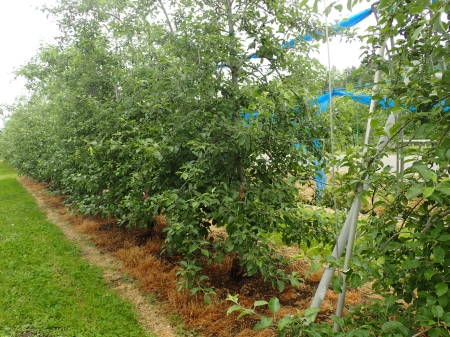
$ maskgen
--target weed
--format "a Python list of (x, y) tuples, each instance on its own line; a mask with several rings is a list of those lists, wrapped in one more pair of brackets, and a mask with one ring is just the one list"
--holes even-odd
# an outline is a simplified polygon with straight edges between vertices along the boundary
[(177, 315), (172, 315), (169, 319), (170, 323), (176, 327), (177, 333), (177, 337), (195, 337), (200, 336), (196, 330), (190, 329), (186, 328), (186, 327), (183, 323), (182, 319)]
[(158, 302), (155, 294), (151, 293), (149, 295), (148, 293), (147, 299), (150, 304), (156, 304)]

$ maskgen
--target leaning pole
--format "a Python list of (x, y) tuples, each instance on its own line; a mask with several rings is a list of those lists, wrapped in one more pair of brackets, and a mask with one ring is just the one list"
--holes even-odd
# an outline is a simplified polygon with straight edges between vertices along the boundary
[[(359, 196), (360, 194), (366, 186), (360, 185), (355, 192), (355, 198), (342, 228), (339, 236), (331, 254), (337, 261), (341, 258), (344, 248), (349, 240), (350, 235), (353, 235), (352, 244), (353, 244), (356, 231), (357, 220), (361, 209), (361, 202)], [(335, 271), (334, 269), (327, 265), (310, 306), (310, 308), (320, 308)], [(369, 110), (369, 116), (366, 131), (363, 153), (365, 153), (370, 142), (372, 131), (371, 123), (373, 114), (378, 101), (373, 99), (372, 98)], [(381, 77), (381, 71), (377, 70), (374, 77), (373, 95), (379, 92), (379, 84)], [(383, 149), (386, 144), (388, 139), (384, 140), (384, 142), (381, 138), (376, 148), (380, 151)], [(384, 58), (386, 43), (384, 43), (379, 50), (378, 54), (382, 60)], [(353, 246), (346, 249), (350, 251), (347, 255), (350, 257)], [(316, 315), (308, 321), (309, 322), (315, 321)], [(389, 118), (387, 123), (392, 124), (392, 118)], [(342, 306), (345, 294), (343, 291)], [(385, 129), (389, 129), (387, 124)]]

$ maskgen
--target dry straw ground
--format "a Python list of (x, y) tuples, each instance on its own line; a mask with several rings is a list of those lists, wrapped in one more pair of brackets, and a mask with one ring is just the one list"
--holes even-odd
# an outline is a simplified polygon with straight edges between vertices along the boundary
[[(46, 185), (22, 178), (21, 182), (36, 199), (40, 207), (47, 212), (49, 220), (61, 228), (67, 237), (78, 244), (85, 259), (103, 268), (105, 278), (120, 295), (132, 301), (136, 306), (142, 325), (160, 337), (175, 336), (179, 334), (174, 327), (176, 323), (169, 317), (179, 316), (186, 327), (204, 337), (268, 337), (277, 335), (275, 330), (267, 329), (255, 332), (251, 330), (257, 321), (256, 317), (247, 316), (240, 320), (236, 320), (237, 312), (227, 316), (226, 311), (232, 304), (225, 300), (228, 294), (240, 294), (239, 299), (242, 305), (251, 307), (256, 300), (268, 300), (274, 296), (278, 296), (283, 307), (277, 315), (281, 317), (289, 313), (295, 315), (297, 310), (308, 308), (322, 273), (312, 273), (298, 290), (288, 285), (282, 294), (272, 289), (271, 284), (264, 282), (259, 276), (245, 277), (238, 282), (229, 277), (234, 255), (226, 256), (221, 265), (205, 266), (205, 272), (210, 276), (210, 285), (218, 295), (213, 297), (210, 305), (205, 305), (202, 295), (191, 296), (185, 291), (179, 293), (176, 275), (181, 257), (161, 254), (161, 249), (163, 242), (161, 231), (167, 224), (163, 216), (156, 218), (158, 225), (156, 231), (150, 235), (145, 229), (129, 229), (118, 227), (115, 220), (80, 216), (73, 214), (63, 205), (64, 197), (48, 195), (45, 191)], [(334, 313), (338, 295), (329, 289), (326, 298), (321, 308), (319, 319), (324, 320)], [(359, 304), (365, 297), (361, 291), (349, 290), (346, 299), (347, 305)], [(309, 264), (303, 260), (299, 260), (289, 267), (304, 276), (309, 269)], [(286, 254), (295, 255), (296, 251), (285, 250)]]

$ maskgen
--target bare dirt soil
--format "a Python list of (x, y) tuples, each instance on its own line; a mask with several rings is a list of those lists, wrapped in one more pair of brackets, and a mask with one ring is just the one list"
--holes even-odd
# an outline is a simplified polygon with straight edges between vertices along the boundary
[[(194, 330), (199, 336), (212, 337), (268, 337), (277, 335), (277, 331), (271, 328), (254, 332), (253, 327), (258, 321), (257, 317), (246, 316), (240, 320), (236, 319), (238, 313), (233, 313), (227, 316), (226, 311), (233, 304), (226, 300), (227, 294), (239, 294), (239, 303), (250, 308), (256, 300), (268, 300), (275, 296), (279, 298), (283, 309), (276, 315), (280, 318), (287, 314), (297, 315), (297, 310), (308, 309), (322, 273), (312, 273), (298, 289), (288, 285), (281, 294), (272, 288), (271, 283), (264, 282), (260, 276), (244, 277), (238, 281), (229, 277), (235, 255), (231, 254), (225, 257), (221, 265), (214, 264), (203, 268), (209, 279), (210, 285), (218, 295), (213, 296), (210, 304), (206, 305), (201, 294), (190, 296), (187, 291), (178, 291), (176, 272), (178, 272), (181, 256), (162, 254), (161, 249), (164, 242), (162, 230), (167, 224), (163, 216), (156, 218), (157, 223), (156, 230), (150, 234), (146, 229), (128, 229), (117, 226), (116, 220), (81, 216), (73, 214), (63, 205), (64, 197), (48, 195), (45, 190), (48, 185), (21, 178), (20, 181), (36, 199), (40, 207), (47, 212), (49, 220), (61, 228), (67, 237), (81, 248), (83, 256), (90, 262), (103, 268), (105, 279), (120, 295), (134, 303), (142, 325), (147, 329), (160, 337), (179, 336), (180, 332), (175, 327), (181, 322), (190, 332), (184, 332), (182, 336), (192, 336)], [(330, 315), (334, 314), (338, 295), (329, 289), (318, 319), (327, 320)], [(366, 298), (363, 292), (350, 289), (346, 297), (346, 305), (357, 305)], [(308, 261), (299, 260), (289, 267), (305, 276), (309, 268)], [(259, 312), (269, 314), (265, 308), (260, 307)], [(285, 253), (292, 254), (287, 247)]]

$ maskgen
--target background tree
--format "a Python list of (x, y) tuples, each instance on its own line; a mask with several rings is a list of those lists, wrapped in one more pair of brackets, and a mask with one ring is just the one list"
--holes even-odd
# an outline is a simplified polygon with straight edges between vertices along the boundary
[[(450, 191), (448, 187), (449, 139), (448, 88), (447, 64), (449, 59), (447, 43), (450, 36), (444, 13), (449, 12), (449, 4), (441, 1), (432, 2), (424, 1), (407, 2), (400, 4), (387, 0), (378, 4), (379, 27), (375, 28), (368, 40), (372, 49), (367, 52), (368, 60), (378, 69), (384, 72), (388, 81), (382, 81), (383, 91), (376, 98), (390, 98), (394, 106), (389, 111), (397, 115), (399, 122), (390, 128), (389, 147), (404, 146), (394, 143), (401, 129), (407, 131), (410, 139), (419, 139), (427, 135), (433, 142), (433, 146), (420, 152), (414, 148), (405, 149), (404, 155), (413, 155), (413, 166), (398, 176), (387, 174), (381, 168), (379, 159), (384, 153), (372, 149), (368, 151), (363, 168), (359, 171), (362, 178), (368, 171), (371, 189), (368, 193), (373, 200), (379, 200), (373, 207), (382, 207), (383, 211), (377, 210), (361, 228), (360, 243), (356, 249), (350, 279), (353, 285), (359, 284), (361, 279), (374, 281), (373, 287), (374, 291), (384, 294), (385, 301), (375, 301), (370, 305), (357, 308), (345, 318), (347, 325), (359, 335), (364, 333), (363, 321), (367, 323), (367, 317), (374, 321), (369, 328), (372, 334), (386, 336), (395, 335), (408, 336), (412, 335), (447, 336), (450, 323), (448, 280), (448, 244), (450, 236), (448, 230), (449, 209), (448, 198)], [(382, 60), (373, 53), (386, 41), (393, 41), (390, 52), (390, 60)], [(380, 126), (387, 112), (381, 110), (374, 115), (375, 136), (386, 135)]]
[[(366, 147), (366, 151), (348, 150), (344, 161), (349, 167), (342, 187), (337, 192), (372, 201), (372, 211), (360, 223), (357, 235), (357, 242), (350, 269), (345, 271), (350, 286), (358, 287), (370, 280), (374, 292), (383, 295), (384, 301), (377, 298), (350, 309), (345, 318), (330, 317), (344, 331), (335, 331), (327, 324), (304, 324), (309, 320), (304, 317), (285, 316), (277, 323), (281, 334), (316, 336), (449, 336), (450, 316), (450, 295), (448, 281), (450, 255), (449, 250), (449, 201), (450, 128), (448, 108), (448, 74), (447, 66), (450, 56), (448, 47), (449, 27), (445, 14), (450, 11), (450, 3), (443, 1), (415, 1), (399, 3), (391, 0), (381, 0), (377, 7), (378, 26), (373, 28), (367, 40), (369, 45), (366, 55), (366, 62), (385, 74), (380, 82), (381, 90), (372, 97), (376, 99), (386, 99), (394, 105), (388, 110), (377, 108), (372, 115), (373, 142)], [(403, 154), (412, 160), (412, 167), (397, 175), (390, 173), (380, 160), (391, 149), (405, 146), (395, 142), (401, 131), (408, 131), (410, 139), (419, 139), (428, 134), (433, 145), (421, 151), (415, 148), (406, 148)], [(389, 57), (386, 61), (377, 55), (378, 50), (387, 40), (390, 46)], [(396, 114), (397, 122), (384, 130), (383, 124), (388, 113)], [(383, 148), (374, 146), (381, 135), (388, 145)], [(315, 316), (314, 307), (304, 315)], [(364, 183), (368, 188), (365, 192), (360, 188)], [(259, 324), (266, 322), (263, 316)], [(339, 276), (333, 284), (339, 283)]]

